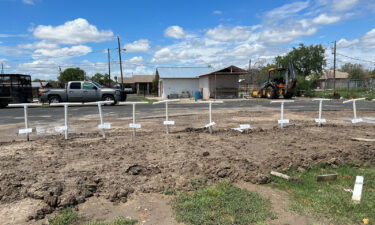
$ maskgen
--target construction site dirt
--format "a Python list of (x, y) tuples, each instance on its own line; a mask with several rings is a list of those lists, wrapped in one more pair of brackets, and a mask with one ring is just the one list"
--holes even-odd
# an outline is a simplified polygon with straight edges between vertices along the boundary
[[(328, 124), (320, 127), (314, 123), (317, 112), (286, 112), (285, 116), (291, 123), (283, 129), (279, 128), (277, 122), (280, 113), (276, 111), (250, 112), (244, 111), (217, 111), (212, 115), (216, 125), (212, 134), (202, 127), (207, 123), (207, 115), (170, 116), (176, 122), (169, 135), (165, 133), (164, 118), (156, 118), (139, 121), (143, 127), (137, 131), (137, 136), (132, 137), (132, 131), (125, 123), (127, 119), (121, 120), (122, 125), (107, 131), (107, 138), (103, 139), (99, 131), (94, 129), (89, 132), (77, 132), (70, 135), (70, 140), (64, 140), (63, 134), (32, 136), (29, 143), (21, 136), (4, 140), (0, 143), (0, 221), (10, 224), (37, 224), (49, 214), (60, 208), (69, 207), (77, 207), (91, 199), (103, 199), (114, 204), (126, 203), (134, 196), (147, 193), (154, 194), (162, 194), (169, 190), (177, 191), (194, 189), (194, 181), (214, 184), (223, 178), (238, 182), (248, 182), (254, 184), (265, 184), (270, 182), (270, 170), (285, 171), (291, 167), (307, 169), (322, 162), (334, 166), (346, 163), (369, 164), (375, 162), (375, 142), (364, 142), (352, 140), (352, 138), (374, 138), (375, 128), (374, 123), (362, 123), (354, 124), (343, 118), (351, 118), (351, 111), (333, 111), (323, 112)], [(86, 126), (96, 127), (95, 121), (73, 120), (77, 130)], [(241, 124), (250, 124), (252, 129), (240, 132), (231, 129)], [(365, 111), (360, 113), (371, 118), (375, 117), (375, 111)], [(107, 121), (115, 124), (120, 120)]]

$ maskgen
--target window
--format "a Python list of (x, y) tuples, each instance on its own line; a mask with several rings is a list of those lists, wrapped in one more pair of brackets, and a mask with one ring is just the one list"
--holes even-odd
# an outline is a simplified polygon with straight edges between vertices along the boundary
[(93, 84), (89, 82), (84, 82), (83, 85), (83, 89), (87, 89), (85, 90), (89, 89), (90, 90), (95, 89)]
[(81, 83), (79, 82), (74, 82), (70, 84), (70, 89), (81, 89)]

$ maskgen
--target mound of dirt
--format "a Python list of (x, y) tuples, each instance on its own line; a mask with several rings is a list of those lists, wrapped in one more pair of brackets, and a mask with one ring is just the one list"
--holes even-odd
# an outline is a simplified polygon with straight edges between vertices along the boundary
[[(320, 163), (325, 163), (334, 166), (347, 162), (368, 163), (375, 163), (375, 143), (352, 141), (349, 137), (365, 137), (375, 132), (375, 127), (371, 124), (363, 124), (357, 127), (351, 124), (320, 127), (301, 121), (297, 121), (298, 125), (285, 128), (258, 128), (242, 133), (224, 129), (211, 134), (202, 129), (186, 129), (180, 126), (178, 131), (167, 135), (157, 130), (142, 132), (140, 136), (132, 137), (130, 131), (125, 129), (109, 132), (106, 140), (97, 135), (77, 135), (69, 141), (62, 140), (60, 136), (40, 138), (30, 142), (19, 141), (13, 142), (4, 142), (0, 144), (0, 203), (3, 204), (25, 199), (33, 199), (45, 202), (36, 211), (30, 214), (29, 219), (39, 219), (59, 208), (74, 206), (84, 202), (89, 198), (103, 196), (113, 202), (126, 202), (132, 193), (162, 193), (167, 190), (194, 190), (194, 180), (204, 180), (210, 185), (221, 179), (225, 179), (263, 184), (269, 182), (269, 171), (274, 170), (286, 170), (292, 166), (305, 169)], [(186, 117), (187, 122), (192, 118)]]

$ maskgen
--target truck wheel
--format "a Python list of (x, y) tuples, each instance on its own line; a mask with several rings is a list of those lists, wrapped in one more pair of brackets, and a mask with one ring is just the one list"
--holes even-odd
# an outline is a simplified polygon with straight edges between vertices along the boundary
[(107, 105), (115, 105), (116, 103), (114, 97), (111, 95), (105, 95), (102, 97), (102, 101), (112, 101), (115, 103), (109, 104), (104, 104)]
[(49, 104), (54, 103), (60, 103), (61, 102), (61, 98), (60, 97), (56, 95), (53, 95), (48, 97)]

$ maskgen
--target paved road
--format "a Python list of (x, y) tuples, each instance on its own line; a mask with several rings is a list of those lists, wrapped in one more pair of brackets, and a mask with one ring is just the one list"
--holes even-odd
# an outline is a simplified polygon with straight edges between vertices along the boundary
[[(280, 104), (272, 104), (267, 100), (260, 100), (250, 99), (252, 100), (233, 101), (229, 101), (213, 106), (216, 109), (240, 109), (258, 111), (263, 107), (275, 110), (280, 107)], [(29, 109), (29, 117), (30, 121), (53, 122), (63, 119), (63, 107), (38, 107)], [(23, 108), (6, 108), (4, 109), (0, 109), (0, 126), (9, 124), (20, 123), (24, 121)], [(177, 104), (170, 104), (170, 114), (187, 114), (196, 113), (201, 110), (205, 112), (208, 108), (207, 104), (183, 103)], [(152, 105), (144, 104), (146, 105), (137, 105), (137, 117), (144, 118), (158, 116), (163, 116), (165, 113), (165, 108), (164, 104)], [(132, 114), (132, 107), (129, 105), (121, 105), (117, 106), (108, 106), (102, 107), (106, 117), (118, 118), (121, 117), (130, 117)], [(293, 103), (286, 103), (285, 109), (293, 111), (316, 111), (318, 108), (318, 102), (314, 102), (310, 100), (302, 99), (301, 100), (297, 100)], [(73, 106), (69, 108), (69, 113), (70, 117), (77, 117), (91, 115), (98, 115), (98, 110), (96, 106)], [(352, 103), (343, 104), (342, 101), (335, 100), (327, 102), (324, 102), (324, 111), (351, 110), (352, 108)], [(359, 101), (357, 105), (358, 110), (375, 110), (375, 102), (367, 102)]]

